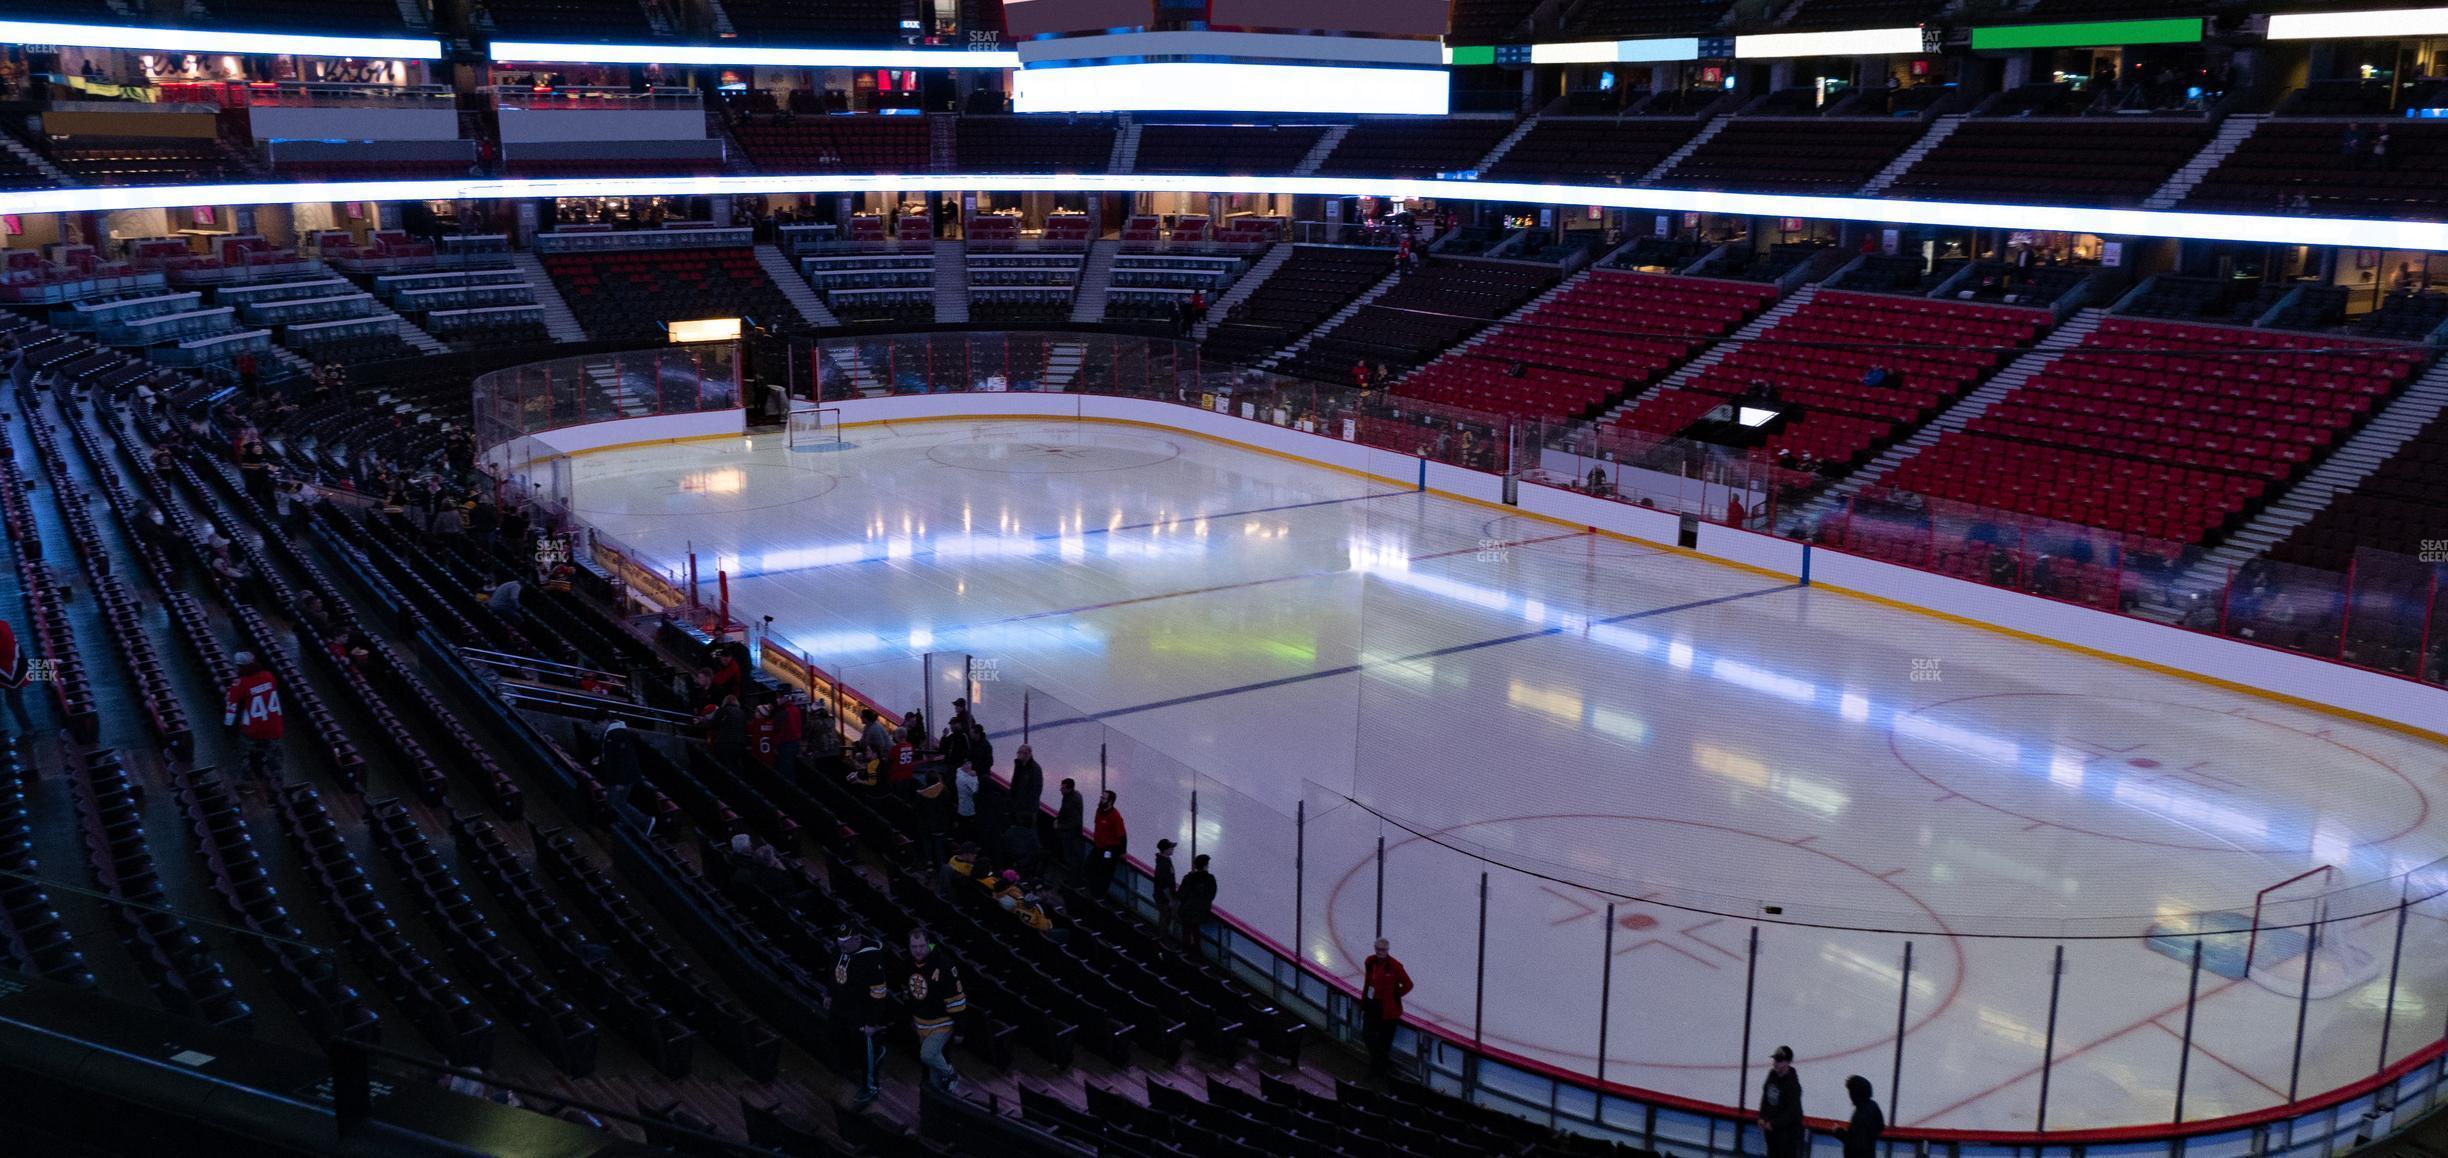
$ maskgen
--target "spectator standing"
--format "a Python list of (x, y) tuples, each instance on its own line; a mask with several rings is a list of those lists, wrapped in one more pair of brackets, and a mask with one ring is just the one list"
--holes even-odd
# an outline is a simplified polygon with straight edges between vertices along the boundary
[(1415, 988), (1401, 962), (1390, 954), (1390, 940), (1380, 937), (1375, 941), (1372, 954), (1363, 962), (1363, 983), (1361, 995), (1364, 1018), (1364, 1040), (1369, 1058), (1369, 1076), (1380, 1078), (1389, 1076), (1392, 1043), (1403, 1012), (1403, 998)]
[(853, 1108), (864, 1108), (880, 1096), (880, 1069), (884, 1050), (881, 1039), (888, 1000), (885, 954), (855, 930), (845, 930), (837, 940), (831, 997), (833, 1021), (855, 1033), (864, 1064), (861, 1089), (854, 1099)]
[(639, 778), (638, 739), (622, 719), (607, 714), (599, 740), (598, 773), (606, 792), (607, 804), (617, 813), (626, 806), (627, 797)]
[(806, 721), (802, 694), (794, 693), (783, 697), (777, 707), (774, 718), (774, 736), (776, 747), (776, 767), (785, 777), (794, 781), (799, 777), (801, 769), (800, 760)]
[[(880, 763), (891, 754), (894, 743), (890, 732), (881, 721), (880, 714), (872, 708), (862, 708), (860, 715), (862, 723), (861, 744), (867, 749), (863, 757)], [(875, 770), (881, 775), (883, 769), (879, 767)]]
[(1169, 931), (1174, 930), (1177, 911), (1178, 882), (1172, 853), (1177, 844), (1169, 838), (1157, 840), (1155, 847), (1155, 856), (1152, 869), (1153, 881), (1152, 895), (1157, 913), (1157, 922), (1160, 928)]
[(956, 970), (945, 956), (937, 954), (931, 936), (921, 927), (909, 933), (909, 947), (913, 965), (907, 988), (907, 998), (911, 1006), (913, 1025), (919, 1040), (920, 1061), (939, 1090), (952, 1095), (959, 1092), (958, 1076), (944, 1055), (954, 1030), (954, 1018), (966, 1008), (965, 994)]
[(1009, 782), (1008, 827), (1002, 838), (1002, 854), (1006, 862), (1025, 865), (1037, 856), (1039, 849), (1037, 832), (1043, 792), (1043, 769), (1034, 758), (1031, 746), (1023, 744), (1017, 750)]
[(240, 673), (225, 693), (224, 723), (238, 731), (242, 752), (243, 784), (249, 788), (259, 783), (277, 786), (281, 762), (280, 742), (285, 730), (276, 677), (250, 652), (241, 651), (234, 657)]
[(1803, 1149), (1805, 1129), (1803, 1121), (1802, 1088), (1792, 1064), (1793, 1052), (1789, 1046), (1780, 1045), (1772, 1053), (1769, 1073), (1764, 1080), (1758, 1108), (1758, 1121), (1763, 1131), (1767, 1158), (1799, 1158)]
[(724, 695), (720, 705), (707, 722), (714, 752), (726, 769), (747, 779), (748, 742), (748, 727), (747, 716), (736, 695)]
[(1849, 1123), (1839, 1128), (1844, 1158), (1875, 1158), (1878, 1143), (1885, 1127), (1883, 1112), (1873, 1098), (1873, 1087), (1869, 1080), (1859, 1075), (1850, 1075), (1845, 1080), (1844, 1085), (1853, 1107)]
[(954, 809), (954, 829), (964, 839), (975, 839), (979, 836), (977, 821), (977, 795), (980, 775), (972, 763), (964, 763), (953, 771)]
[[(7, 707), (16, 720), (19, 732), (31, 734), (33, 728), (25, 701), (25, 689), (31, 680), (32, 664), (20, 647), (11, 624), (0, 618), (0, 691), (4, 691)], [(5, 739), (14, 740), (14, 733)]]
[(1107, 895), (1127, 849), (1127, 827), (1118, 809), (1116, 792), (1108, 790), (1101, 794), (1094, 818), (1091, 839), (1093, 863), (1090, 882), (1092, 894), (1101, 900)]
[(1178, 900), (1178, 908), (1181, 934), (1185, 947), (1195, 952), (1202, 939), (1203, 927), (1211, 915), (1219, 884), (1209, 868), (1212, 859), (1207, 853), (1193, 857), (1191, 871), (1181, 881)]
[(1066, 874), (1076, 879), (1084, 868), (1087, 845), (1083, 830), (1084, 802), (1077, 790), (1074, 778), (1065, 778), (1060, 781), (1055, 830), (1058, 852)]

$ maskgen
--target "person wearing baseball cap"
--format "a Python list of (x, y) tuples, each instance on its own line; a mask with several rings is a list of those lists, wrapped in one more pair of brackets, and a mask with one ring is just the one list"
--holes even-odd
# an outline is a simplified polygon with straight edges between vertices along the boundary
[(1758, 1122), (1763, 1130), (1768, 1158), (1800, 1158), (1805, 1138), (1802, 1103), (1802, 1088), (1792, 1062), (1794, 1054), (1790, 1046), (1780, 1045), (1770, 1054), (1770, 1070), (1763, 1084), (1758, 1111)]

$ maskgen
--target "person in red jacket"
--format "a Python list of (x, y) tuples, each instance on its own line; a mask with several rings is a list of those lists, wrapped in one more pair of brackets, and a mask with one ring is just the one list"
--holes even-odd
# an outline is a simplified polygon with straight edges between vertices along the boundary
[(805, 729), (804, 694), (794, 693), (783, 697), (774, 710), (774, 733), (776, 767), (787, 777), (796, 780), (800, 773), (800, 755)]
[[(33, 727), (25, 701), (25, 690), (30, 680), (33, 665), (21, 649), (12, 626), (5, 620), (0, 620), (0, 693), (4, 693), (7, 708), (16, 720), (20, 731), (31, 734)], [(14, 739), (10, 736), (1, 739)]]
[(240, 673), (225, 694), (224, 724), (236, 728), (242, 751), (242, 768), (247, 786), (260, 782), (277, 786), (284, 724), (276, 677), (250, 653), (241, 651), (235, 657)]
[(1364, 961), (1361, 1000), (1364, 1016), (1364, 1039), (1370, 1060), (1369, 1075), (1384, 1078), (1390, 1071), (1390, 1058), (1395, 1031), (1403, 1014), (1403, 997), (1413, 990), (1413, 984), (1401, 962), (1390, 954), (1390, 941), (1381, 937), (1374, 942), (1374, 952)]
[(1116, 805), (1116, 794), (1109, 790), (1101, 794), (1093, 819), (1089, 876), (1091, 895), (1101, 898), (1108, 893), (1127, 849), (1127, 832), (1125, 822)]

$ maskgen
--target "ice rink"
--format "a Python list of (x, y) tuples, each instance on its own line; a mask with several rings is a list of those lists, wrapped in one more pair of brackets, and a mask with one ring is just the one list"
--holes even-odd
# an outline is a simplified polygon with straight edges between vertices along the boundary
[[(2448, 772), (2442, 748), (2408, 735), (1647, 546), (1149, 427), (1050, 421), (945, 421), (849, 428), (842, 447), (786, 449), (780, 435), (597, 452), (575, 460), (578, 516), (668, 570), (696, 552), (702, 576), (729, 572), (735, 615), (776, 617), (773, 639), (896, 709), (920, 702), (920, 654), (974, 657), (981, 716), (1000, 734), (1026, 726), (1050, 780), (1074, 775), (1093, 798), (1099, 745), (1141, 858), (1161, 835), (1179, 840), (1215, 857), (1224, 911), (1348, 978), (1380, 925), (1419, 983), (1411, 1011), (1499, 1051), (1638, 1088), (1721, 1104), (1739, 1100), (1746, 996), (1753, 1020), (1751, 1082), (1773, 1045), (1793, 1045), (1813, 1116), (1840, 1116), (1846, 1073), (1871, 1076), (1903, 1126), (2031, 1129), (2048, 1056), (2050, 1130), (2168, 1122), (2182, 1069), (2187, 1121), (2258, 1109), (2343, 1086), (2440, 1038), (2448, 993), (2448, 900), (2398, 904), (2411, 876), (2448, 852), (2448, 821), (2429, 812)], [(2309, 1001), (2296, 1065), (2297, 992), (2204, 970), (2185, 1051), (2190, 943), (2146, 944), (2152, 924), (2250, 910), (2262, 888), (2328, 865), (2320, 884), (2356, 886), (2318, 949), (2349, 985)], [(2051, 1038), (2052, 964), (2064, 953)], [(998, 770), (1021, 737), (997, 735)]]

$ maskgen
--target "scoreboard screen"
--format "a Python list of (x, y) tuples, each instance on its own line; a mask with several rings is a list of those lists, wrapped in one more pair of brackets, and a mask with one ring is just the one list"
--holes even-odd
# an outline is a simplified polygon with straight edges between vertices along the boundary
[[(1314, 0), (1210, 0), (1208, 24), (1221, 28), (1298, 30), (1409, 37), (1442, 37), (1449, 28), (1449, 0), (1334, 0), (1325, 4)], [(1007, 11), (1019, 6), (1007, 4)]]
[(1003, 11), (1006, 33), (1014, 39), (1026, 39), (1045, 34), (1091, 32), (1114, 28), (1144, 28), (1153, 24), (1154, 0), (1004, 0)]

